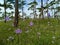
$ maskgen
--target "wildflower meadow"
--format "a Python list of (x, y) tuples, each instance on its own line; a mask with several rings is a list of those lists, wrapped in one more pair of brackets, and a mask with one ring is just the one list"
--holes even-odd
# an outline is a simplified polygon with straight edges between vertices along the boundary
[(0, 45), (60, 45), (60, 0), (0, 0)]
[(41, 20), (43, 19), (32, 20), (28, 19), (27, 21), (27, 19), (23, 21), (21, 20), (19, 20), (19, 25), (16, 29), (14, 26), (11, 25), (13, 24), (12, 21), (7, 21), (7, 23), (2, 22), (4, 21), (0, 22), (0, 45), (60, 45), (59, 41), (60, 43), (60, 23), (57, 23), (59, 22), (55, 19), (50, 20), (52, 19), (48, 20), (48, 19)]

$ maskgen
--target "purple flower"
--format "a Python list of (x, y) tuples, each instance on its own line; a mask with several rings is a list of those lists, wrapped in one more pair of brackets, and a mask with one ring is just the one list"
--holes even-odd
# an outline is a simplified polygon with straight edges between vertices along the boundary
[(14, 33), (18, 34), (22, 33), (22, 30), (18, 29), (14, 31), (16, 32)]
[(50, 13), (48, 13), (48, 17), (50, 17)]
[(33, 26), (33, 22), (30, 22), (30, 26)]
[(9, 19), (9, 17), (7, 15), (5, 19), (7, 22)]

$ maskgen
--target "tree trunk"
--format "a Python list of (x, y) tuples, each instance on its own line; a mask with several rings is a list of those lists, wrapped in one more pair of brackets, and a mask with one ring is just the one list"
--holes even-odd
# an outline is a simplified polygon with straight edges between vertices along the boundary
[(44, 19), (43, 10), (43, 0), (41, 0), (41, 9), (42, 7), (41, 14), (43, 19)]
[(36, 4), (34, 7), (35, 19), (36, 17)]
[[(34, 13), (34, 18), (36, 18), (36, 3), (34, 6), (34, 11), (33, 9)], [(36, 2), (36, 0), (33, 1)]]
[[(23, 8), (23, 3), (21, 3), (22, 7), (21, 11), (22, 9), (22, 19), (24, 15), (23, 13), (24, 11), (23, 12), (24, 8), (23, 10), (24, 6)], [(20, 1), (23, 2), (23, 0)]]
[(34, 18), (35, 20), (35, 12), (33, 8), (33, 12)]
[[(55, 17), (55, 7), (54, 9), (54, 19)], [(55, 0), (54, 1), (55, 3)]]
[[(48, 10), (48, 6), (47, 8), (47, 16), (49, 20)], [(48, 0), (47, 0), (47, 4), (48, 4)]]
[(4, 5), (5, 17), (4, 16), (5, 21), (4, 21), (6, 24), (6, 1), (4, 0)]
[(39, 20), (41, 17), (41, 12), (39, 15)]
[(15, 0), (15, 14), (14, 25), (16, 28), (18, 25), (18, 0)]

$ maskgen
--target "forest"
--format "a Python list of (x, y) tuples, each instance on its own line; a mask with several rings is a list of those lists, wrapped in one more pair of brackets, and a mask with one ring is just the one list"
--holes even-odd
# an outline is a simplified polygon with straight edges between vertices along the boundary
[(60, 0), (0, 0), (0, 45), (60, 45)]

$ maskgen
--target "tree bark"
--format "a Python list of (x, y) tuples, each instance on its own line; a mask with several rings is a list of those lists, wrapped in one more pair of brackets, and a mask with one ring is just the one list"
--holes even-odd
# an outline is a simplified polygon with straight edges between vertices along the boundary
[(5, 21), (4, 21), (6, 24), (6, 1), (4, 0), (4, 5), (5, 17), (4, 16)]
[(15, 0), (15, 14), (14, 25), (16, 28), (18, 25), (18, 0)]
[[(47, 8), (47, 14), (49, 20), (48, 11), (48, 6)], [(48, 4), (48, 0), (47, 0), (47, 4)]]
[[(34, 11), (33, 9), (34, 13), (34, 20), (36, 17), (36, 3), (34, 6)], [(33, 1), (36, 2), (36, 0)]]
[(41, 9), (42, 7), (41, 14), (43, 19), (44, 19), (43, 10), (43, 0), (41, 0)]
[[(55, 17), (55, 7), (54, 9), (54, 19)], [(55, 0), (54, 1), (55, 3)]]

